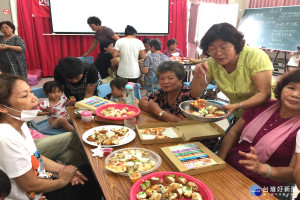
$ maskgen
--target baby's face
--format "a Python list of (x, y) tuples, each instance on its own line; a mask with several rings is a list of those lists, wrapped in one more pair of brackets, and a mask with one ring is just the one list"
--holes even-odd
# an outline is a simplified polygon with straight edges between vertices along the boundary
[(120, 89), (122, 90), (120, 90), (114, 86), (112, 84), (111, 88), (111, 92), (112, 96), (117, 97), (122, 97), (124, 92), (124, 90)]
[(60, 99), (62, 95), (62, 91), (58, 88), (54, 88), (51, 93), (48, 93), (48, 95), (49, 99), (54, 100), (59, 100)]

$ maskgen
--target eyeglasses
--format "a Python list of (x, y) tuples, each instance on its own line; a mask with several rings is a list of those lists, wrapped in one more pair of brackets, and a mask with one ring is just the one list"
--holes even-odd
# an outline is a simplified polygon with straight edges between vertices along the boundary
[(218, 51), (222, 53), (223, 54), (227, 52), (231, 49), (233, 45), (229, 45), (225, 46), (222, 46), (218, 48), (209, 48), (207, 52), (208, 54), (212, 56), (216, 55)]

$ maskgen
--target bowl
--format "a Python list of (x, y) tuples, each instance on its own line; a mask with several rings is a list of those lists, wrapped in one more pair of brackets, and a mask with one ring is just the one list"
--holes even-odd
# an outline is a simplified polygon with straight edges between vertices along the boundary
[[(124, 151), (131, 150), (138, 150), (143, 151), (148, 153), (150, 155), (147, 158), (156, 162), (155, 166), (152, 168), (148, 170), (139, 172), (141, 175), (145, 175), (146, 174), (151, 173), (157, 169), (161, 164), (161, 157), (159, 155), (152, 151), (147, 149), (141, 148), (132, 147), (130, 148), (126, 148), (115, 151), (114, 151), (106, 157), (105, 161), (105, 165), (109, 164), (109, 159), (113, 157)], [(130, 174), (125, 172), (121, 172), (123, 173), (116, 173), (116, 174), (124, 176), (130, 176)]]
[[(196, 100), (188, 100), (188, 101), (181, 102), (179, 106), (181, 111), (184, 115), (186, 117), (193, 120), (201, 122), (214, 122), (222, 120), (224, 117), (224, 116), (216, 117), (202, 117), (194, 115), (185, 111), (185, 109), (186, 109), (194, 111), (199, 111), (190, 104)], [(218, 104), (210, 101), (206, 101), (206, 107), (207, 107), (211, 105), (218, 108), (218, 109), (223, 110), (221, 105)], [(225, 110), (225, 115), (225, 117), (227, 113)]]

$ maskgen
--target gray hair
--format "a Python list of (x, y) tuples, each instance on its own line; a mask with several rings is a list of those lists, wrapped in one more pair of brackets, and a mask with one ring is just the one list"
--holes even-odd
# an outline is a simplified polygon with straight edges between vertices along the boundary
[(170, 71), (174, 72), (176, 76), (179, 80), (183, 80), (185, 77), (185, 70), (183, 64), (180, 63), (175, 61), (165, 61), (161, 63), (160, 63), (156, 71), (156, 77), (159, 78), (159, 75), (165, 72)]

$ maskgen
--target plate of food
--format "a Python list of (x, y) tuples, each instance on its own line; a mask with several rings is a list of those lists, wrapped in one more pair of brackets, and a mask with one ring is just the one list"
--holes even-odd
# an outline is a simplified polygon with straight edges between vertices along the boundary
[(179, 137), (176, 133), (172, 127), (156, 127), (154, 128), (150, 128), (140, 129), (139, 131), (143, 139), (160, 139), (173, 138), (177, 138)]
[(84, 142), (93, 146), (99, 146), (100, 143), (103, 147), (111, 147), (120, 146), (126, 144), (130, 142), (136, 137), (136, 133), (131, 129), (123, 126), (113, 125), (107, 125), (103, 126), (100, 126), (92, 128), (85, 132), (82, 136)]
[(214, 200), (212, 193), (208, 187), (204, 183), (197, 179), (189, 175), (177, 172), (170, 172), (164, 171), (166, 172), (158, 172), (152, 173), (140, 178), (139, 180), (135, 182), (130, 191), (129, 195), (131, 200), (153, 199), (184, 200), (182, 199), (189, 200)]
[(139, 115), (140, 113), (140, 109), (137, 107), (132, 105), (122, 104), (106, 104), (96, 109), (95, 113), (96, 115), (105, 119), (114, 120), (123, 120), (128, 117), (135, 117)]
[(147, 149), (139, 148), (124, 148), (126, 149), (121, 149), (110, 154), (105, 160), (105, 165), (106, 169), (114, 173), (125, 176), (129, 176), (130, 173), (134, 172), (138, 172), (142, 175), (150, 173), (157, 169), (161, 164), (161, 159), (159, 155), (154, 152)]
[(224, 109), (223, 110), (221, 105), (215, 102), (209, 101), (204, 100), (206, 99), (200, 99), (196, 100), (190, 100), (182, 102), (179, 106), (182, 112), (187, 118), (198, 121), (203, 122), (215, 122), (223, 119), (227, 113)]

